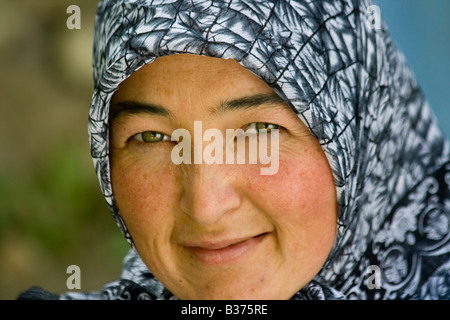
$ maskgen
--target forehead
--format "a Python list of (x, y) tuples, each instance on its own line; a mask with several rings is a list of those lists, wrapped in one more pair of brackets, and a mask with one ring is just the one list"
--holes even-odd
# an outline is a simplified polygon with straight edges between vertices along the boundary
[(177, 54), (158, 58), (154, 62), (143, 67), (134, 73), (120, 85), (118, 90), (113, 97), (113, 103), (128, 100), (144, 103), (147, 102), (163, 104), (167, 107), (173, 108), (190, 106), (194, 108), (199, 105), (210, 104), (256, 94), (274, 94), (273, 90), (262, 80), (234, 60), (183, 54)]

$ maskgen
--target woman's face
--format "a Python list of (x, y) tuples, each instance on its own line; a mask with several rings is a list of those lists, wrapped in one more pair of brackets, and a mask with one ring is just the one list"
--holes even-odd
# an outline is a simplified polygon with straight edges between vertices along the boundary
[[(138, 253), (151, 271), (179, 299), (289, 299), (318, 273), (331, 250), (335, 237), (337, 216), (336, 193), (332, 173), (321, 146), (297, 116), (275, 93), (267, 84), (235, 61), (184, 54), (163, 57), (137, 71), (121, 84), (111, 103), (110, 157), (112, 182), (116, 203), (136, 246)], [(189, 132), (194, 144), (194, 121), (201, 121), (202, 133), (209, 129), (218, 129), (225, 135), (226, 129), (240, 129), (258, 128), (279, 129), (279, 149), (273, 151), (278, 160), (278, 172), (263, 176), (260, 169), (268, 166), (260, 163), (230, 164), (185, 163), (174, 164), (172, 150), (177, 143), (169, 139), (174, 130), (182, 128)], [(211, 144), (204, 139), (202, 149)], [(235, 140), (223, 142), (235, 144)]]

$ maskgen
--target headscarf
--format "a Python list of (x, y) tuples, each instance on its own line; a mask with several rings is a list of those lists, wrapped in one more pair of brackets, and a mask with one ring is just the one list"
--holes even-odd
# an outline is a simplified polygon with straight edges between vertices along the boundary
[[(338, 229), (334, 246), (320, 273), (292, 299), (450, 299), (450, 156), (449, 147), (403, 56), (393, 43), (384, 24), (379, 29), (369, 22), (372, 2), (352, 0), (297, 1), (291, 0), (101, 0), (98, 6), (95, 29), (93, 64), (94, 70), (94, 90), (89, 117), (89, 133), (92, 156), (103, 194), (114, 217), (123, 234), (133, 247), (125, 259), (123, 272), (119, 280), (109, 283), (98, 293), (67, 293), (60, 298), (155, 299), (176, 299), (150, 272), (135, 251), (132, 239), (116, 206), (111, 185), (109, 159), (109, 103), (119, 84), (141, 67), (162, 56), (180, 53), (194, 54), (235, 60), (266, 82), (298, 115), (321, 145), (332, 167), (338, 198)], [(377, 269), (381, 287), (369, 287), (370, 271)]]

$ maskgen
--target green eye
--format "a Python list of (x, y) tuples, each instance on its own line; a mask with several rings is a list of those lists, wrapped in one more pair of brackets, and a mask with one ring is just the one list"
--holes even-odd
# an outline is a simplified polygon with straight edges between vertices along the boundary
[(170, 137), (160, 132), (150, 131), (144, 131), (133, 136), (132, 138), (141, 142), (150, 143), (152, 143), (164, 141), (170, 141)]
[(255, 122), (251, 123), (247, 126), (246, 131), (249, 130), (256, 131), (257, 133), (261, 133), (262, 130), (265, 130), (267, 133), (275, 129), (279, 129), (279, 125), (274, 124), (265, 122)]

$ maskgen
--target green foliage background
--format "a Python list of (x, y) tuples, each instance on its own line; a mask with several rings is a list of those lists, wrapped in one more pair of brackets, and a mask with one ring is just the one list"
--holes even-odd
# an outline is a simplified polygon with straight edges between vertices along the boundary
[[(73, 263), (81, 267), (81, 291), (99, 290), (104, 283), (119, 277), (122, 260), (129, 247), (112, 219), (100, 190), (90, 156), (87, 132), (87, 121), (92, 89), (92, 40), (97, 0), (17, 0), (0, 2), (0, 226), (0, 299), (15, 299), (19, 293), (33, 285), (37, 285), (56, 293), (66, 292), (66, 268)], [(67, 6), (77, 4), (81, 10), (81, 30), (69, 30), (66, 26), (66, 21), (70, 14), (66, 13)]]

